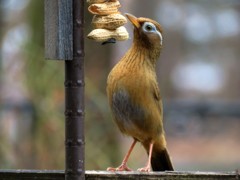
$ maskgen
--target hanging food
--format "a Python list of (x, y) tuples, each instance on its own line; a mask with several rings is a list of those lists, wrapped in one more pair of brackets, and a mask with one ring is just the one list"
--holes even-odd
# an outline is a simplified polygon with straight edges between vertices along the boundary
[(126, 29), (123, 25), (127, 23), (127, 19), (119, 12), (118, 8), (121, 6), (118, 0), (87, 0), (87, 2), (91, 5), (88, 7), (88, 11), (93, 14), (94, 14), (94, 16), (92, 20), (92, 24), (94, 29), (89, 33), (87, 37), (94, 40), (98, 42), (105, 42), (109, 40), (109, 39), (113, 40), (112, 39), (120, 41), (126, 40), (130, 37)]

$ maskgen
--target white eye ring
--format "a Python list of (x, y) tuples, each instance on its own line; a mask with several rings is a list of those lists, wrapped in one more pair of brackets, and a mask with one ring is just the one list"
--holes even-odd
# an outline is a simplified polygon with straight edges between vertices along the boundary
[(143, 25), (143, 30), (146, 32), (155, 32), (156, 30), (156, 29), (155, 25), (149, 22), (145, 22)]
[(162, 34), (159, 32), (154, 24), (150, 22), (145, 22), (142, 27), (143, 31), (147, 33), (155, 33), (159, 35), (160, 39), (160, 43), (162, 46), (163, 37), (162, 39)]

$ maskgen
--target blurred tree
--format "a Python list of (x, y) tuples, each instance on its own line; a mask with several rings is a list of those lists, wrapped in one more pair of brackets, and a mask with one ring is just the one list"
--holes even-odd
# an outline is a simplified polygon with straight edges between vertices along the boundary
[(31, 34), (29, 41), (26, 45), (25, 50), (26, 59), (25, 66), (25, 82), (29, 90), (31, 100), (36, 110), (35, 123), (33, 134), (34, 153), (35, 165), (36, 168), (64, 169), (64, 117), (63, 115), (64, 109), (63, 105), (64, 101), (64, 90), (63, 88), (64, 76), (63, 72), (64, 70), (62, 62), (46, 61), (44, 59), (44, 28), (43, 24), (44, 20), (44, 1), (30, 1), (27, 11), (26, 21), (28, 22), (30, 28)]

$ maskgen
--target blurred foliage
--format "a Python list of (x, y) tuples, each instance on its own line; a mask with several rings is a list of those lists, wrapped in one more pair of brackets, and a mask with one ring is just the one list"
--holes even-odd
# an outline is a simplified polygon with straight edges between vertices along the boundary
[(36, 168), (57, 168), (64, 169), (64, 118), (63, 114), (64, 110), (64, 91), (63, 86), (64, 76), (63, 71), (64, 69), (63, 62), (51, 61), (44, 61), (44, 28), (43, 24), (44, 20), (44, 12), (43, 1), (31, 1), (27, 10), (28, 10), (27, 20), (30, 27), (32, 35), (29, 42), (26, 45), (25, 52), (26, 58), (25, 69), (26, 81), (25, 81), (30, 93), (31, 100), (36, 110), (35, 128), (33, 136), (34, 152), (36, 162), (35, 163)]

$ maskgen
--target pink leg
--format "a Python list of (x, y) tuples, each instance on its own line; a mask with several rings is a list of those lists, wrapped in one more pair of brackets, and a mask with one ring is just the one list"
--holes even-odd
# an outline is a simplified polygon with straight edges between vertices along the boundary
[(123, 160), (121, 165), (119, 167), (115, 168), (111, 167), (107, 168), (107, 171), (132, 171), (131, 169), (126, 166), (128, 165), (126, 165), (130, 155), (134, 147), (137, 142), (135, 139), (134, 140), (131, 146)]
[(153, 147), (153, 143), (151, 143), (149, 148), (149, 152), (148, 161), (146, 166), (142, 168), (139, 168), (138, 171), (143, 172), (150, 172), (151, 168), (151, 160)]

